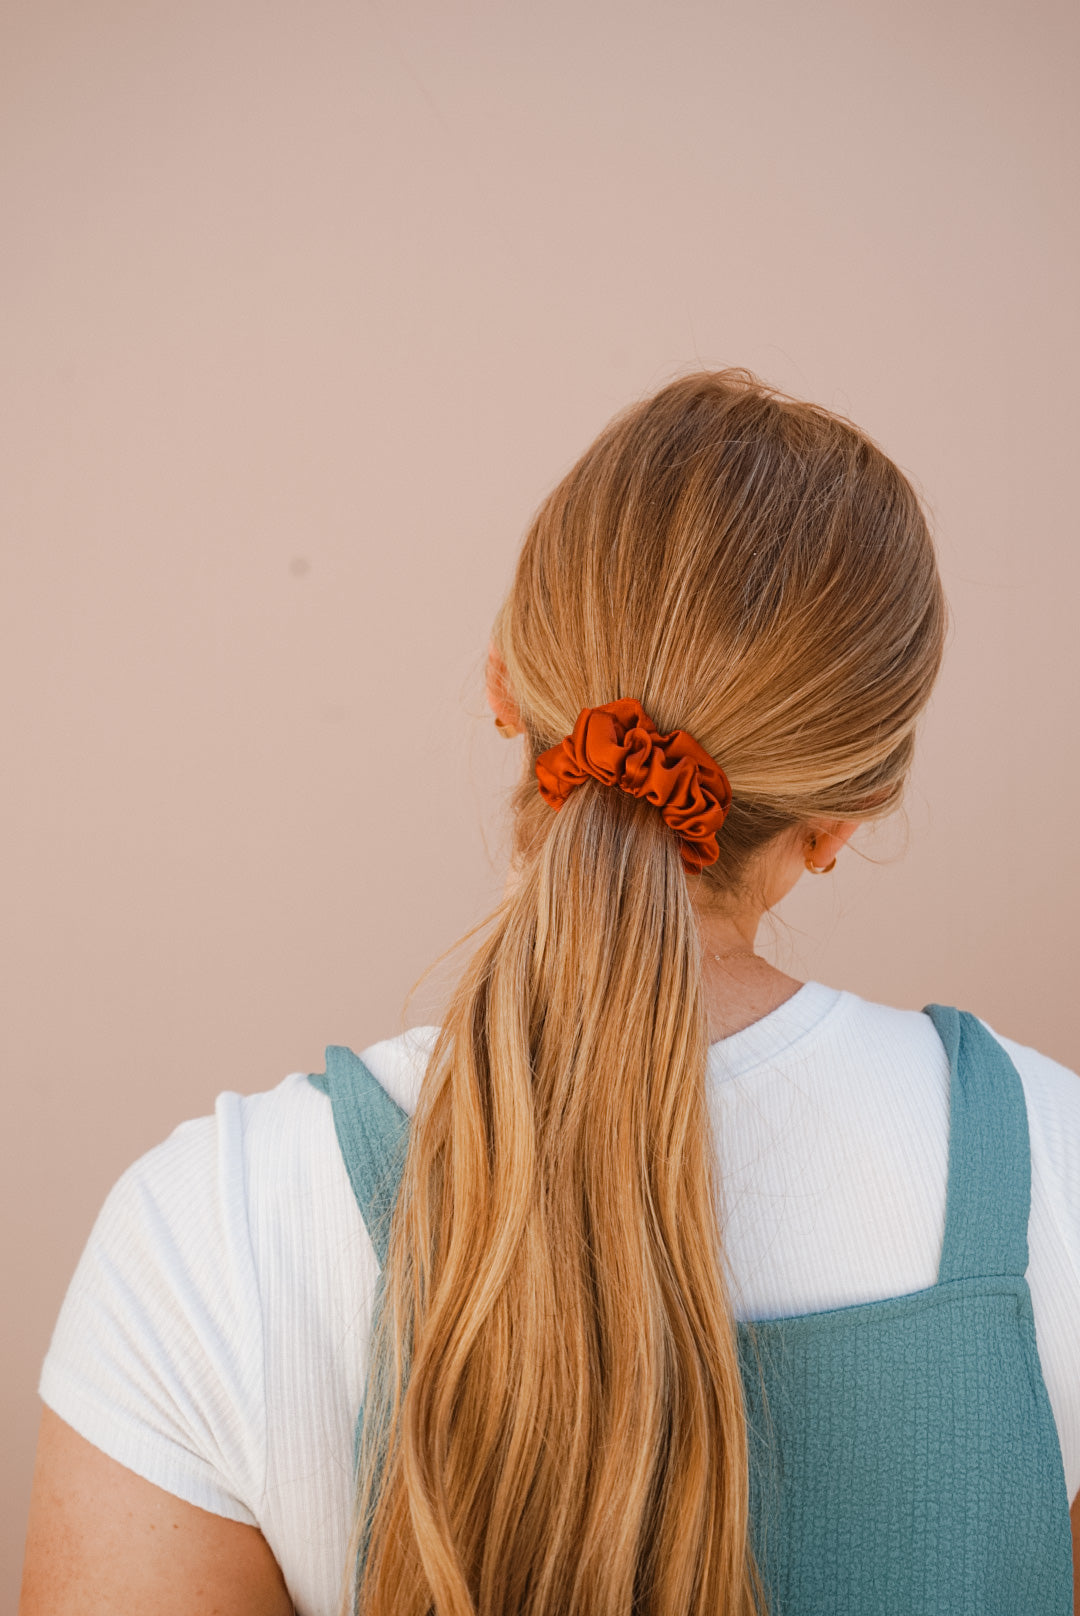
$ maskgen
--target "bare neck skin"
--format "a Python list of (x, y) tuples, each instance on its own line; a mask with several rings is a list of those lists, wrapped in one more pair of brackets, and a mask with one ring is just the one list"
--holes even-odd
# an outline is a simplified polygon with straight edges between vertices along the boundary
[(807, 873), (807, 857), (819, 868), (833, 860), (858, 826), (858, 821), (822, 821), (798, 827), (763, 850), (749, 886), (761, 896), (721, 910), (694, 903), (701, 940), (707, 1035), (710, 1044), (735, 1033), (770, 1013), (794, 995), (803, 983), (778, 969), (753, 950), (763, 917), (802, 879), (818, 879)]
[[(704, 909), (696, 902), (694, 907), (701, 939), (703, 979), (708, 1042), (712, 1043), (739, 1031), (770, 1013), (794, 995), (803, 984), (770, 964), (753, 947), (768, 904), (750, 904), (725, 912)], [(802, 856), (795, 850), (800, 866), (774, 902), (794, 885), (802, 873)]]
[[(774, 967), (753, 951), (762, 918), (806, 874), (808, 857), (820, 869), (833, 861), (858, 826), (858, 821), (818, 820), (799, 827), (771, 843), (760, 853), (748, 884), (761, 898), (743, 900), (722, 910), (694, 904), (701, 936), (708, 1041), (713, 1043), (752, 1024), (792, 997), (802, 984)], [(502, 734), (509, 739), (522, 733), (519, 712), (507, 688), (505, 666), (493, 643), (489, 648), (486, 682), (487, 700)]]
[(764, 915), (804, 877), (808, 878), (806, 861), (813, 842), (812, 862), (821, 868), (835, 858), (860, 822), (830, 820), (799, 827), (766, 848), (759, 858), (755, 879), (748, 883), (760, 896), (722, 909), (693, 904), (701, 940), (704, 992), (708, 1042), (714, 1043), (743, 1029), (782, 1005), (804, 984), (776, 968), (755, 951), (754, 944)]

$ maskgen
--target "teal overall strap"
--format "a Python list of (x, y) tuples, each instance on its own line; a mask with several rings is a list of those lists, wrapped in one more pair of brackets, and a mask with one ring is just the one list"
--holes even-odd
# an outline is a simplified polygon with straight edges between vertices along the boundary
[(367, 1066), (351, 1050), (341, 1045), (326, 1048), (326, 1072), (309, 1077), (311, 1084), (329, 1096), (337, 1136), (349, 1179), (366, 1227), (373, 1243), (381, 1271), (386, 1266), (390, 1221), (403, 1170), (408, 1137), (410, 1116), (389, 1096)]
[(949, 1056), (949, 1150), (945, 1232), (938, 1278), (939, 1283), (976, 1276), (1025, 1275), (1028, 1264), (1028, 1224), (1030, 1205), (1030, 1153), (1026, 1104), (1020, 1077), (1007, 1053), (974, 1015), (932, 1003), (926, 1007)]
[[(386, 1092), (367, 1066), (346, 1046), (329, 1046), (326, 1050), (326, 1073), (309, 1076), (309, 1081), (329, 1097), (338, 1141), (353, 1192), (376, 1254), (380, 1270), (372, 1309), (372, 1334), (382, 1306), (385, 1289), (390, 1224), (406, 1157), (410, 1117)], [(353, 1469), (358, 1472), (369, 1393), (375, 1392), (376, 1491), (385, 1460), (385, 1439), (380, 1430), (384, 1401), (379, 1395), (378, 1366), (369, 1362), (368, 1382), (354, 1428)], [(364, 1524), (357, 1556), (357, 1578), (366, 1559), (371, 1523), (370, 1517)]]

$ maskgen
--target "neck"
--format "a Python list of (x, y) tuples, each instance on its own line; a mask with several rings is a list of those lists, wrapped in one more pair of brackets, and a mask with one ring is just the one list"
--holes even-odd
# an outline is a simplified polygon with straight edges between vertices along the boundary
[(763, 911), (747, 909), (739, 912), (695, 911), (701, 940), (707, 1034), (710, 1044), (745, 1028), (784, 1003), (803, 985), (800, 981), (777, 969), (753, 950)]
[[(765, 908), (747, 907), (734, 912), (703, 910), (694, 905), (702, 947), (703, 984), (708, 1042), (715, 1043), (754, 1023), (786, 1001), (803, 985), (801, 981), (784, 973), (754, 952), (754, 943)], [(517, 882), (518, 875), (512, 868), (507, 877), (507, 891)]]

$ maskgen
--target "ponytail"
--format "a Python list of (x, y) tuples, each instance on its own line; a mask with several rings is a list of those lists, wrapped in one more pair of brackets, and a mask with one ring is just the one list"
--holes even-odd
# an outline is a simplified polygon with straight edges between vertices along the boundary
[(456, 992), (431, 1057), (404, 1173), (409, 1190), (392, 1234), (393, 1336), (402, 1341), (423, 1298), (423, 1327), (389, 1445), (392, 1455), (374, 1520), (361, 1608), (407, 1616), (651, 1610), (683, 1615), (750, 1611), (742, 1391), (717, 1231), (705, 1086), (706, 1044), (698, 937), (677, 842), (651, 805), (589, 782), (555, 815)]
[[(373, 1334), (352, 1551), (361, 1558), (354, 1608), (368, 1616), (754, 1616), (765, 1604), (750, 1545), (747, 1435), (735, 1329), (726, 1283), (706, 1085), (707, 1035), (695, 904), (730, 899), (769, 839), (816, 814), (879, 816), (896, 802), (910, 757), (912, 733), (939, 664), (945, 613), (928, 535), (916, 497), (896, 467), (848, 421), (777, 395), (740, 371), (685, 378), (616, 420), (546, 501), (530, 531), (494, 632), (525, 731), (526, 765), (516, 796), (512, 883), (454, 992), (426, 1070), (391, 1228), (385, 1296)], [(664, 730), (682, 727), (724, 763), (734, 797), (713, 867), (688, 873), (676, 837), (651, 803), (588, 778), (553, 812), (537, 791), (536, 760), (565, 736), (583, 706), (634, 696)]]

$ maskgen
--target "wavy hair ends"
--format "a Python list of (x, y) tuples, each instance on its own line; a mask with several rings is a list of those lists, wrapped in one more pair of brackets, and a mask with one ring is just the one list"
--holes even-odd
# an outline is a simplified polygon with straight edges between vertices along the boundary
[[(368, 1616), (753, 1616), (767, 1604), (751, 1549), (747, 1437), (735, 1327), (726, 1286), (706, 1088), (707, 1038), (699, 936), (691, 897), (734, 893), (766, 842), (813, 817), (877, 817), (896, 803), (942, 652), (946, 611), (920, 502), (899, 470), (851, 422), (782, 396), (742, 371), (689, 376), (622, 413), (547, 498), (528, 533), (494, 631), (525, 728), (525, 768), (515, 799), (513, 881), (452, 995), (425, 1075), (391, 1227), (383, 1304), (372, 1337), (350, 1565), (360, 1563), (344, 1606)], [(567, 734), (582, 707), (635, 695), (661, 729), (686, 728), (728, 772), (734, 798), (717, 863), (688, 882), (675, 838), (649, 803), (588, 781), (555, 812), (541, 801), (532, 772), (537, 755)]]

